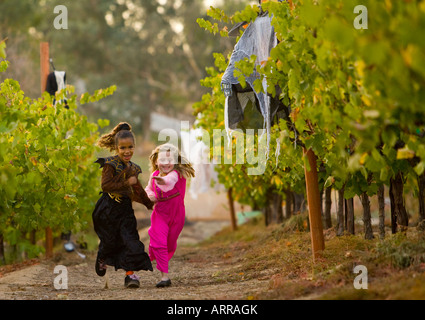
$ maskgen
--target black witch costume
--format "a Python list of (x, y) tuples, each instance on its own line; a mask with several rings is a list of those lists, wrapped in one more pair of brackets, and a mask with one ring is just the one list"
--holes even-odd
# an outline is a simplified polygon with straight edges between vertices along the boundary
[(149, 209), (153, 208), (153, 203), (148, 197), (138, 179), (137, 184), (131, 186), (128, 182), (128, 178), (135, 175), (136, 179), (142, 171), (140, 167), (130, 161), (127, 167), (118, 156), (104, 158), (99, 158), (96, 162), (103, 168), (101, 185), (102, 189), (102, 195), (98, 201), (92, 214), (94, 229), (100, 240), (96, 264), (96, 272), (100, 275), (104, 274), (98, 272), (98, 262), (100, 261), (106, 265), (114, 266), (115, 270), (120, 269), (127, 271), (149, 270), (153, 271), (152, 265), (149, 257), (145, 250), (144, 244), (140, 241), (137, 229), (137, 223), (132, 206), (132, 200), (143, 204)]

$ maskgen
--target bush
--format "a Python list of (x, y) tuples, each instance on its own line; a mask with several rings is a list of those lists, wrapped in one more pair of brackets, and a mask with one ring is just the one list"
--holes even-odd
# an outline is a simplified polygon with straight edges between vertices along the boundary
[[(99, 183), (98, 167), (94, 165), (95, 143), (98, 137), (98, 125), (89, 121), (77, 112), (77, 100), (72, 87), (65, 89), (70, 93), (67, 97), (69, 109), (61, 103), (53, 104), (52, 97), (46, 93), (39, 99), (31, 99), (25, 96), (18, 82), (12, 79), (6, 79), (0, 86), (0, 234), (6, 243), (27, 252), (38, 254), (40, 250), (32, 247), (37, 240), (35, 230), (42, 230), (47, 227), (60, 231), (78, 231), (84, 229), (91, 219), (91, 212), (98, 195), (96, 187)], [(80, 99), (80, 103), (95, 101), (112, 93), (116, 89), (112, 87), (105, 90), (99, 90), (92, 96), (86, 94)], [(55, 96), (58, 101), (64, 97), (65, 91)], [(108, 121), (100, 120), (99, 125), (107, 125)], [(32, 241), (27, 240), (32, 233)], [(4, 244), (0, 243), (1, 252)], [(45, 236), (41, 231), (39, 236)]]

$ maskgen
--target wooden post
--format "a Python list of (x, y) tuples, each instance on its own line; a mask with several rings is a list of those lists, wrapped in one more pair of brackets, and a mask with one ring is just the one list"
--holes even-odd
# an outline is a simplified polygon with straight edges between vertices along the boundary
[(232, 188), (229, 188), (227, 192), (229, 205), (231, 217), (232, 230), (234, 231), (237, 230), (236, 216), (234, 206), (234, 204), (232, 192)]
[[(40, 67), (41, 75), (40, 79), (41, 85), (41, 95), (46, 90), (47, 80), (49, 72), (49, 42), (40, 42)], [(45, 242), (46, 258), (51, 258), (53, 255), (53, 241), (52, 230), (50, 227), (46, 227), (45, 232)]]
[(46, 89), (47, 80), (49, 72), (49, 43), (47, 42), (41, 42), (40, 45), (40, 64), (41, 76), (40, 80), (41, 86), (41, 94), (44, 94), (43, 93)]
[(305, 174), (307, 197), (309, 215), (311, 239), (312, 243), (313, 261), (314, 261), (318, 258), (325, 247), (323, 233), (323, 229), (321, 217), (321, 209), (320, 195), (318, 183), (317, 166), (316, 157), (314, 153), (311, 149), (307, 150), (304, 148), (304, 155), (307, 159), (310, 169), (309, 171), (306, 164), (305, 167)]
[(46, 254), (46, 258), (51, 258), (53, 255), (53, 239), (52, 230), (50, 227), (46, 227), (45, 232), (45, 242), (46, 240), (45, 246)]

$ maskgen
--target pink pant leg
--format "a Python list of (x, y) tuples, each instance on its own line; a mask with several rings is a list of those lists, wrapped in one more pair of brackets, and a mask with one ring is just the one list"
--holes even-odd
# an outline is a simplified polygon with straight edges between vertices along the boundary
[(151, 227), (148, 232), (150, 237), (149, 254), (150, 258), (157, 261), (157, 269), (162, 272), (168, 273), (168, 269), (169, 261), (175, 253), (177, 246), (177, 240), (183, 228), (185, 221), (185, 217), (184, 206), (177, 212), (176, 216), (172, 217), (173, 220), (170, 224), (168, 220), (170, 217), (164, 216), (158, 212), (154, 211), (151, 217)]
[(154, 256), (156, 261), (157, 262), (156, 267), (159, 271), (166, 273), (168, 273), (168, 261), (169, 261), (166, 248), (157, 248), (149, 247), (150, 257)]
[(184, 215), (178, 218), (173, 225), (169, 228), (169, 232), (167, 241), (168, 255), (168, 259), (170, 260), (174, 254), (176, 250), (177, 246), (177, 241), (180, 234), (183, 228), (184, 224)]
[(167, 241), (169, 230), (169, 228), (166, 222), (158, 216), (153, 214), (152, 219), (151, 227), (148, 232), (150, 238), (149, 251), (149, 255), (151, 260), (156, 260), (157, 264), (156, 268), (162, 272), (168, 273), (168, 258)]

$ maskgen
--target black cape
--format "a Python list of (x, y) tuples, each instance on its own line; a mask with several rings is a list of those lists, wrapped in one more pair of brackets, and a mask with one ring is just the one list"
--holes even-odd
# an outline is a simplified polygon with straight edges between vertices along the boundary
[[(120, 203), (110, 197), (108, 193), (103, 193), (97, 202), (94, 210), (92, 216), (94, 228), (100, 240), (98, 255), (99, 259), (103, 259), (107, 265), (115, 266), (115, 270), (122, 269), (126, 271), (153, 270), (149, 256), (145, 251), (145, 246), (140, 240), (137, 228), (137, 223), (132, 206), (132, 200), (128, 197), (122, 197)], [(102, 166), (109, 161), (112, 161), (116, 171), (120, 171), (119, 162), (114, 162), (113, 156), (99, 161)]]

